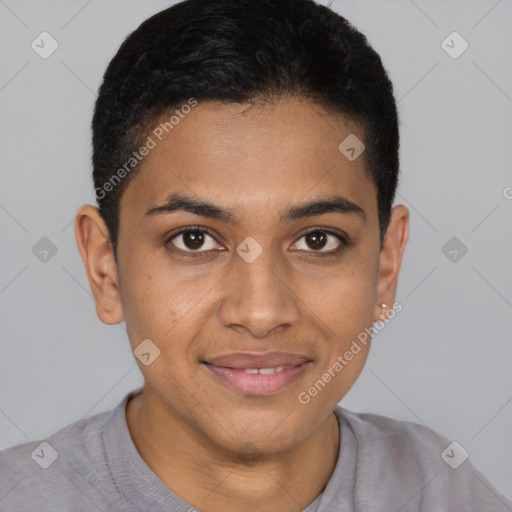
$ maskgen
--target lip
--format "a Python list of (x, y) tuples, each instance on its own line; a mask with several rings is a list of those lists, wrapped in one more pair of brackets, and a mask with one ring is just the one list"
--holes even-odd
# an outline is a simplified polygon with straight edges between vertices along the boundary
[[(252, 396), (266, 396), (276, 394), (299, 379), (314, 362), (302, 355), (275, 352), (266, 354), (251, 354), (245, 353), (231, 354), (214, 358), (207, 362), (202, 360), (202, 365), (206, 368), (210, 375), (214, 375), (217, 380), (231, 388)], [(246, 369), (276, 368), (289, 366), (278, 372), (269, 374), (251, 373), (245, 373)]]
[(202, 362), (218, 367), (231, 368), (231, 369), (270, 368), (282, 366), (296, 366), (312, 360), (308, 357), (300, 354), (286, 353), (282, 352), (254, 353), (245, 352), (243, 353), (233, 353), (211, 358)]

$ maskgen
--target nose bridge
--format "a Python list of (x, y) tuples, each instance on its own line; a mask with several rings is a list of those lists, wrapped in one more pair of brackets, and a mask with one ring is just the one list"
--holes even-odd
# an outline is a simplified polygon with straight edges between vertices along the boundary
[(231, 281), (228, 293), (224, 298), (221, 310), (221, 319), (224, 325), (240, 325), (250, 330), (255, 337), (261, 336), (281, 325), (295, 323), (298, 317), (298, 312), (292, 285), (286, 281), (288, 275), (278, 257), (274, 255), (270, 247), (264, 247), (251, 237), (247, 237), (236, 249), (237, 254), (234, 262), (232, 272), (229, 273)]
[(281, 295), (281, 289), (284, 285), (283, 280), (285, 273), (281, 267), (281, 277), (279, 277), (280, 260), (272, 254), (272, 248), (268, 247), (264, 248), (257, 242), (254, 239), (250, 238), (238, 246), (237, 251), (239, 258), (236, 265), (236, 271), (241, 277), (240, 282), (245, 284), (242, 287), (252, 294), (265, 295), (271, 300), (275, 300), (274, 294)]

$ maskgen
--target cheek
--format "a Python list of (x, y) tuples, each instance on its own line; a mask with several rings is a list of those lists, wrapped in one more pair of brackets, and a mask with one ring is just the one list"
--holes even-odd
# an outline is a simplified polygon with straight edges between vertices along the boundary
[(201, 326), (202, 302), (205, 292), (200, 282), (184, 282), (176, 272), (164, 271), (162, 265), (157, 265), (133, 271), (128, 281), (123, 282), (122, 293), (123, 310), (125, 313), (126, 325), (131, 347), (134, 351), (143, 340), (149, 339), (159, 350), (158, 358), (149, 366), (138, 364), (146, 380), (155, 384), (165, 382), (169, 384), (183, 381), (187, 367), (184, 362), (191, 357), (189, 350)]
[(375, 266), (361, 259), (355, 263), (356, 258), (352, 258), (344, 265), (340, 266), (330, 273), (328, 278), (315, 281), (314, 286), (309, 285), (309, 305), (316, 314), (317, 318), (323, 322), (330, 333), (330, 338), (334, 337), (341, 340), (345, 340), (372, 324), (374, 307), (376, 299), (376, 279)]
[(139, 266), (135, 266), (122, 276), (130, 276), (126, 279), (122, 279), (121, 298), (128, 334), (133, 349), (142, 340), (148, 338), (152, 340), (160, 347), (164, 338), (178, 321), (182, 314), (183, 304), (172, 290), (176, 288), (162, 273), (150, 268)]
[[(169, 277), (150, 269), (145, 269), (140, 272), (132, 272), (129, 282), (124, 282), (122, 298), (128, 336), (130, 344), (140, 370), (146, 382), (163, 397), (170, 388), (182, 400), (186, 397), (182, 392), (183, 382), (187, 380), (186, 372), (187, 366), (184, 362), (188, 356), (188, 348), (195, 335), (195, 326), (189, 321), (193, 315), (192, 306), (175, 292), (177, 288)], [(150, 359), (145, 361), (141, 354), (150, 353)]]
[(315, 393), (322, 394), (323, 398), (316, 406), (320, 407), (322, 400), (329, 404), (336, 403), (346, 394), (358, 377), (365, 364), (371, 341), (370, 330), (373, 323), (373, 315), (376, 296), (376, 267), (368, 260), (353, 257), (349, 260), (327, 279), (315, 282), (314, 293), (311, 297), (310, 307), (315, 313), (314, 317), (318, 327), (326, 336), (325, 350), (321, 355), (312, 384), (311, 397), (316, 396)]

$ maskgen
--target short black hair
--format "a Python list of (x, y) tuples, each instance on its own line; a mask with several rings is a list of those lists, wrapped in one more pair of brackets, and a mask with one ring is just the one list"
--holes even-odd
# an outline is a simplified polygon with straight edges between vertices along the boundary
[(190, 101), (213, 100), (238, 103), (250, 103), (257, 99), (267, 101), (286, 95), (299, 96), (312, 101), (334, 113), (344, 114), (362, 128), (366, 171), (376, 185), (381, 247), (388, 227), (399, 175), (399, 142), (398, 115), (391, 82), (379, 56), (360, 32), (341, 16), (312, 0), (184, 0), (150, 17), (126, 38), (106, 69), (95, 106), (92, 122), (93, 176), (99, 211), (107, 226), (116, 262), (119, 221), (119, 205), (122, 192), (137, 169), (136, 165), (127, 172), (126, 162), (130, 160), (153, 124), (170, 110)]

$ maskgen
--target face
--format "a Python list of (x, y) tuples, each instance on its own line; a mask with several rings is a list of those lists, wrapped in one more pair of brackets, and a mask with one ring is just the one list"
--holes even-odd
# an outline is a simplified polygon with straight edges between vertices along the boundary
[[(380, 252), (376, 188), (364, 169), (364, 155), (351, 162), (337, 148), (350, 133), (363, 138), (362, 132), (345, 118), (329, 114), (320, 107), (297, 98), (283, 98), (278, 104), (255, 107), (214, 102), (201, 102), (164, 137), (153, 148), (121, 197), (117, 268), (110, 262), (105, 279), (111, 276), (116, 292), (95, 291), (101, 319), (109, 324), (124, 319), (133, 351), (145, 340), (151, 340), (147, 366), (137, 361), (145, 379), (145, 393), (162, 416), (183, 423), (218, 446), (238, 453), (249, 443), (268, 453), (282, 451), (300, 442), (327, 418), (361, 372), (371, 343), (362, 344), (349, 360), (345, 355), (362, 332), (378, 319), (380, 302), (393, 303), (400, 260), (407, 237), (405, 207), (395, 212), (386, 247)], [(308, 392), (320, 380), (315, 392)], [(402, 222), (395, 222), (401, 212)]]

